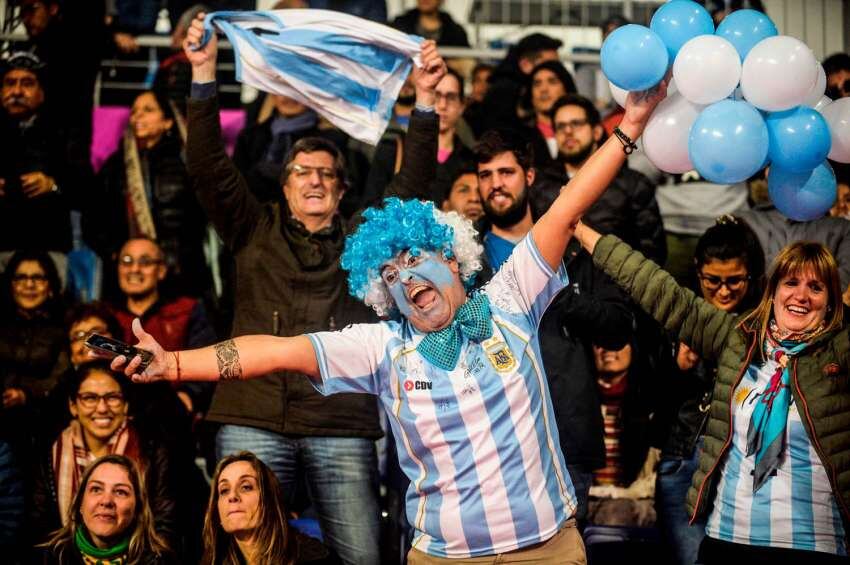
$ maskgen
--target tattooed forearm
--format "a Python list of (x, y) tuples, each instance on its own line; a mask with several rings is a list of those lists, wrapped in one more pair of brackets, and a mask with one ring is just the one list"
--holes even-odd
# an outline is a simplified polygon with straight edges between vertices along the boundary
[(220, 380), (237, 380), (242, 378), (242, 368), (239, 359), (238, 351), (233, 339), (215, 344), (215, 349), (218, 365)]

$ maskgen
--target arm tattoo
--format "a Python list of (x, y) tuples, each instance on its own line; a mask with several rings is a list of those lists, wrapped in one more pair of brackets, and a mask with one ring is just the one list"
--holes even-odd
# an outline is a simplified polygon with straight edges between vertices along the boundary
[(239, 355), (234, 340), (230, 339), (215, 345), (215, 349), (218, 365), (220, 380), (237, 380), (242, 378), (242, 368), (239, 359)]

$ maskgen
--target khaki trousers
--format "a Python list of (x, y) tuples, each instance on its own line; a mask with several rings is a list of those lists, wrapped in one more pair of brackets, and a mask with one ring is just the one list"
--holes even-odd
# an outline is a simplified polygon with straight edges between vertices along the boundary
[(570, 519), (564, 525), (554, 536), (544, 542), (509, 552), (495, 555), (457, 559), (437, 557), (426, 554), (414, 548), (409, 551), (407, 559), (408, 565), (464, 565), (501, 564), (556, 565), (587, 565), (585, 547), (581, 536), (578, 530), (575, 519)]

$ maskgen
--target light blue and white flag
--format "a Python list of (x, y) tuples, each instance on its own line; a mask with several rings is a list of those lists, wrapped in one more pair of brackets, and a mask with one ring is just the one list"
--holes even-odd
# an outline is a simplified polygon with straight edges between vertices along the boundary
[(210, 13), (205, 20), (204, 44), (213, 32), (213, 26), (224, 32), (236, 51), (236, 77), (238, 81), (263, 91), (287, 96), (313, 109), (351, 136), (373, 145), (377, 144), (390, 119), (397, 96), (411, 68), (411, 59), (419, 66), (420, 37), (408, 35), (384, 25), (346, 14), (327, 10), (224, 11)]

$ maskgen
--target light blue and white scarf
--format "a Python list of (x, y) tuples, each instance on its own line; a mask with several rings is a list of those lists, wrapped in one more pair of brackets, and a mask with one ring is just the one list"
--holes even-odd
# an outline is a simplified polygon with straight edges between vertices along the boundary
[(225, 11), (209, 13), (205, 21), (205, 44), (213, 32), (213, 26), (225, 33), (236, 51), (236, 77), (238, 81), (263, 91), (287, 96), (313, 109), (351, 136), (373, 145), (377, 144), (391, 117), (394, 103), (411, 67), (411, 59), (419, 66), (420, 37), (408, 35), (381, 24), (346, 14), (327, 10), (275, 10), (271, 11)]

